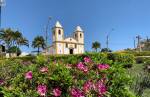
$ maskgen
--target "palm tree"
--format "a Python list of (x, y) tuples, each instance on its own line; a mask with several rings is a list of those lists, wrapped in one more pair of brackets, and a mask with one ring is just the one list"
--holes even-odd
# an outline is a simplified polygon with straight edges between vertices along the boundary
[(40, 48), (44, 49), (46, 45), (45, 42), (44, 38), (42, 37), (44, 36), (37, 36), (37, 38), (36, 36), (32, 42), (32, 47), (34, 48), (38, 48), (38, 51), (37, 51), (39, 55), (40, 49)]
[(9, 29), (4, 29), (0, 31), (0, 41), (5, 43), (8, 49), (9, 48), (12, 46), (13, 40), (13, 38), (14, 34), (13, 36), (14, 32), (12, 29), (8, 28)]
[[(27, 39), (23, 37), (22, 33), (18, 31), (13, 31), (12, 29), (8, 28), (9, 29), (4, 29), (0, 31), (0, 41), (5, 43), (7, 47), (8, 51), (11, 47), (15, 47), (16, 45), (16, 49), (17, 48), (19, 48), (19, 46), (26, 45), (24, 46), (29, 46), (28, 41)], [(17, 53), (17, 49), (16, 50), (16, 54)]]
[(29, 47), (29, 41), (24, 37), (22, 37), (18, 39), (17, 42), (18, 46), (25, 46)]
[(101, 44), (98, 42), (96, 41), (92, 43), (92, 47), (97, 53), (97, 49), (100, 48), (101, 48)]

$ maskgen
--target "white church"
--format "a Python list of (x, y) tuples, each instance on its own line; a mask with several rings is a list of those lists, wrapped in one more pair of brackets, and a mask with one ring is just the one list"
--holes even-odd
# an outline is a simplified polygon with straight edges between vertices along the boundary
[(70, 37), (64, 37), (64, 33), (65, 35), (64, 31), (63, 26), (57, 21), (55, 25), (52, 29), (52, 44), (48, 49), (48, 54), (52, 54), (50, 55), (57, 54), (80, 54), (84, 53), (84, 33), (80, 26), (77, 26), (73, 33), (74, 34)]

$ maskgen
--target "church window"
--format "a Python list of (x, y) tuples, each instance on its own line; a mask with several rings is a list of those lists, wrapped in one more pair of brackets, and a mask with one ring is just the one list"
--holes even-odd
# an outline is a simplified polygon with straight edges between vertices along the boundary
[(82, 34), (80, 34), (80, 38), (82, 38)]
[(66, 42), (66, 48), (68, 48), (68, 44)]
[(77, 34), (75, 34), (75, 38), (77, 38)]
[(59, 35), (61, 35), (61, 30), (58, 31)]
[(55, 35), (55, 31), (54, 30), (53, 35)]
[(77, 44), (75, 44), (75, 48), (77, 48)]

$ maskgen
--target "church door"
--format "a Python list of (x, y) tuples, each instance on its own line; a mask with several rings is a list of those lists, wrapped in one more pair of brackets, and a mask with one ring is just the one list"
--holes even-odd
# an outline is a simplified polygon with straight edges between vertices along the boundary
[(73, 49), (70, 49), (70, 54), (73, 54)]

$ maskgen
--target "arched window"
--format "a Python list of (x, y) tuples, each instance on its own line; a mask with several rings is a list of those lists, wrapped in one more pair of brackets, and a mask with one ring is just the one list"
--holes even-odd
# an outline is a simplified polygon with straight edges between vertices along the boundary
[(68, 48), (68, 44), (66, 42), (66, 48)]
[(77, 34), (75, 34), (75, 38), (77, 38)]
[(75, 48), (77, 48), (77, 44), (75, 44)]
[(55, 31), (53, 31), (53, 35), (55, 35)]
[(82, 38), (82, 34), (80, 34), (80, 38)]
[(61, 30), (58, 31), (59, 35), (61, 35)]

